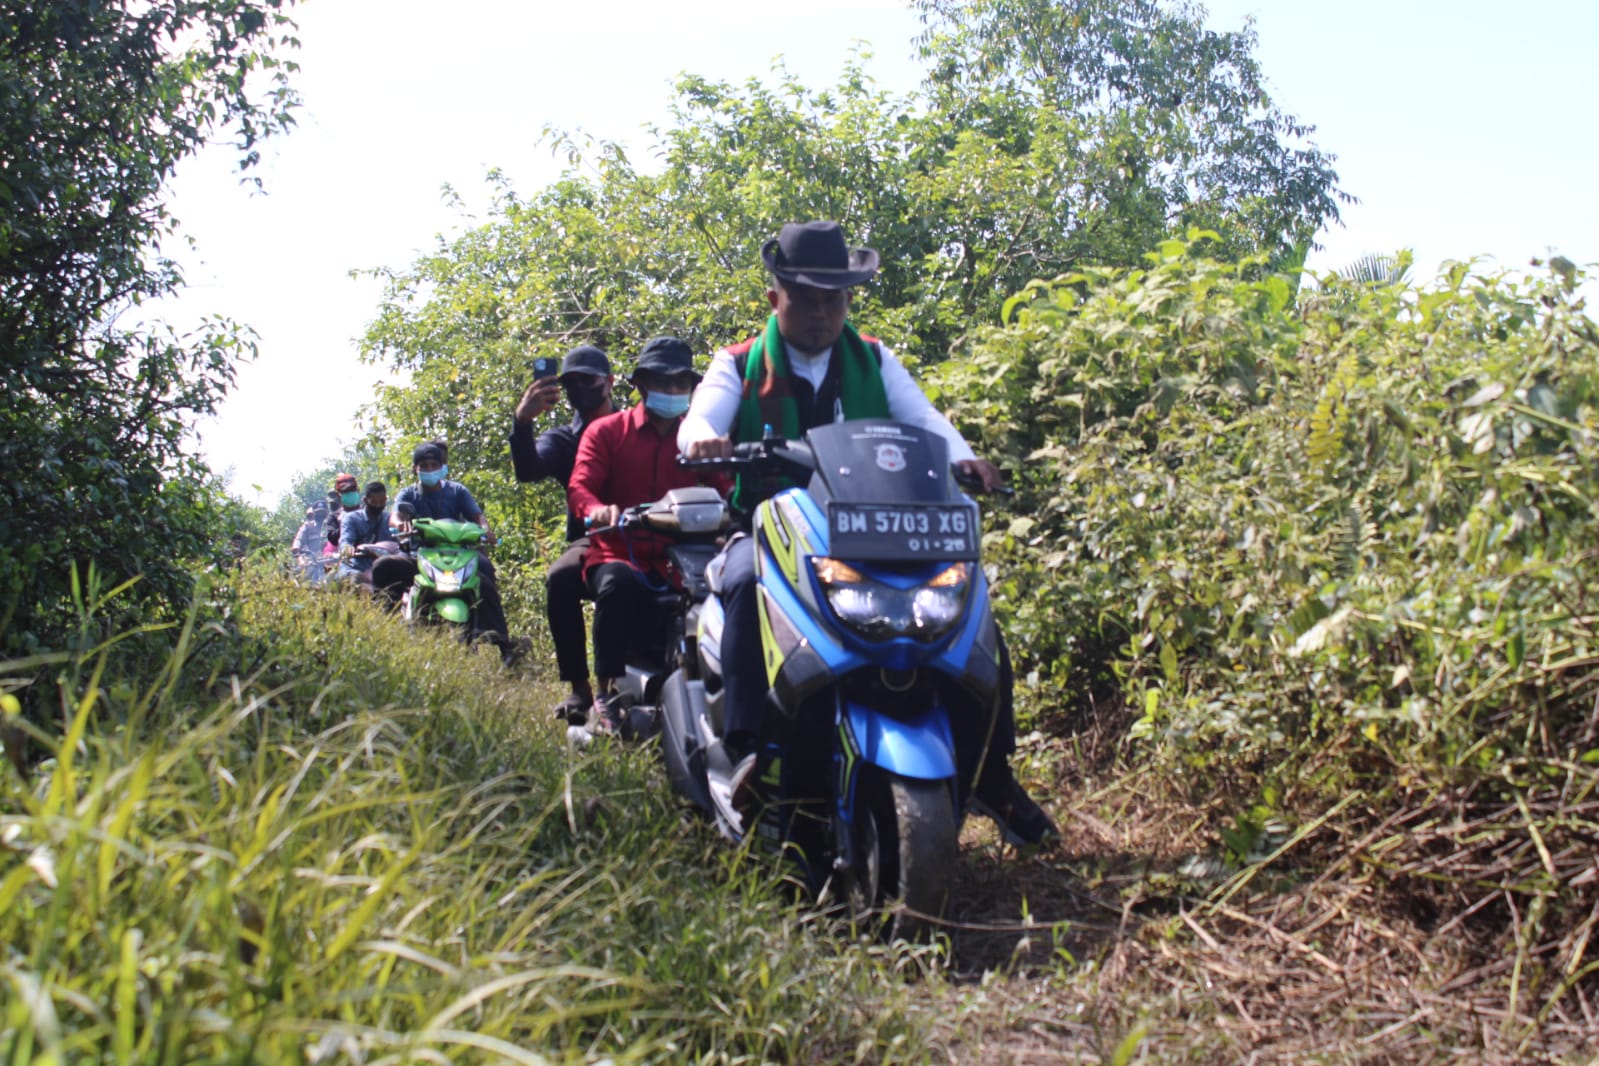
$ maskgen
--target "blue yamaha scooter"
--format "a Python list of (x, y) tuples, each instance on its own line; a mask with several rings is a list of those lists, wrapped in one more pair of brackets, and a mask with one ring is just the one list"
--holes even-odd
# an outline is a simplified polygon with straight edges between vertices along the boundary
[(725, 716), (722, 654), (725, 617), (720, 597), (721, 558), (706, 567), (703, 598), (688, 608), (677, 664), (661, 689), (662, 752), (672, 784), (735, 841), (750, 833), (794, 862), (800, 878), (822, 902), (842, 902), (857, 914), (884, 914), (890, 936), (912, 935), (940, 919), (948, 902), (962, 816), (979, 757), (993, 728), (999, 681), (998, 640), (979, 557), (981, 531), (977, 506), (955, 483), (944, 439), (919, 428), (889, 421), (861, 420), (814, 428), (800, 441), (772, 439), (738, 445), (730, 459), (685, 461), (686, 466), (731, 468), (745, 478), (780, 478), (791, 485), (762, 502), (753, 515), (762, 648), (770, 690), (759, 739), (751, 825), (717, 791)]

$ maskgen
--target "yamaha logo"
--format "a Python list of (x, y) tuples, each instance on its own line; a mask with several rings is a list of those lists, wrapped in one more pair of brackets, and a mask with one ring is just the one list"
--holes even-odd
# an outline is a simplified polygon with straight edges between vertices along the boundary
[(876, 465), (885, 472), (896, 473), (904, 470), (907, 464), (904, 452), (898, 445), (887, 443), (881, 443), (876, 446)]

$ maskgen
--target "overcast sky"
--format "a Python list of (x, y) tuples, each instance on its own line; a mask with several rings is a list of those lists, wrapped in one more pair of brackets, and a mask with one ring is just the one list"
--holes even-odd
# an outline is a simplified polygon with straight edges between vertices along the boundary
[[(803, 7), (714, 0), (667, 4), (620, 0), (553, 6), (510, 0), (309, 0), (299, 8), (299, 128), (265, 148), (262, 196), (240, 187), (227, 152), (210, 152), (184, 166), (173, 188), (173, 208), (197, 251), (183, 254), (190, 290), (165, 313), (177, 325), (216, 312), (249, 324), (260, 334), (260, 359), (240, 371), (238, 388), (218, 417), (200, 426), (203, 453), (243, 498), (271, 506), (299, 472), (315, 468), (360, 434), (355, 415), (381, 371), (358, 363), (356, 341), (378, 306), (379, 287), (350, 271), (406, 264), (464, 223), (439, 193), (449, 183), (476, 209), (487, 204), (485, 173), (497, 166), (526, 194), (555, 177), (559, 166), (537, 142), (546, 124), (645, 146), (644, 126), (666, 120), (672, 78), (681, 71), (732, 81), (767, 76), (777, 55), (809, 86), (832, 85), (854, 41), (869, 41), (880, 88), (909, 92), (921, 77), (909, 43), (919, 27), (914, 15), (892, 0), (819, 0)], [(1257, 55), (1279, 107), (1318, 127), (1313, 141), (1336, 156), (1341, 186), (1362, 201), (1344, 210), (1344, 226), (1324, 233), (1312, 266), (1338, 267), (1366, 253), (1414, 248), (1420, 278), (1431, 277), (1444, 259), (1487, 256), (1511, 268), (1554, 250), (1585, 264), (1599, 259), (1599, 212), (1588, 199), (1599, 157), (1589, 53), (1599, 37), (1599, 2), (1544, 2), (1513, 8), (1483, 0), (1349, 0), (1334, 6), (1291, 0), (1216, 0), (1208, 5), (1212, 27), (1234, 30), (1253, 14), (1259, 36)]]

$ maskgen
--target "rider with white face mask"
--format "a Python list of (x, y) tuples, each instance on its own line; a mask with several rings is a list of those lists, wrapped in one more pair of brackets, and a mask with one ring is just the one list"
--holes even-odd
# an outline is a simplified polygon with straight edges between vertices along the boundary
[[(495, 544), (495, 537), (482, 508), (463, 484), (450, 480), (443, 450), (435, 443), (424, 443), (413, 450), (413, 469), (418, 482), (401, 490), (396, 498), (394, 527), (398, 531), (410, 528), (411, 518), (449, 519), (476, 523), (483, 529), (486, 543)], [(475, 635), (499, 647), (508, 664), (515, 658), (518, 649), (510, 640), (492, 563), (485, 556), (480, 559), (478, 572), (480, 581)], [(377, 588), (402, 589), (415, 577), (416, 563), (411, 559), (385, 560), (373, 566), (373, 583)]]
[[(699, 379), (688, 344), (674, 337), (658, 337), (645, 343), (630, 380), (643, 397), (637, 406), (593, 422), (582, 436), (568, 489), (568, 507), (594, 530), (615, 525), (623, 509), (661, 498), (670, 490), (709, 482), (725, 493), (728, 483), (724, 477), (703, 477), (678, 465), (677, 429)], [(618, 533), (592, 534), (584, 563), (585, 580), (595, 604), (593, 635), (596, 696), (587, 724), (591, 734), (616, 732), (621, 718), (611, 700), (634, 640), (656, 634), (664, 623), (655, 618), (655, 591), (665, 579), (665, 543), (640, 530), (625, 537)]]

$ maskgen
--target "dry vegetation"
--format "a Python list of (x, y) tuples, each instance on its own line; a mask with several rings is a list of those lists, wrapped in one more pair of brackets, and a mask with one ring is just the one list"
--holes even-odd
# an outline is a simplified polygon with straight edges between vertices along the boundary
[[(1211, 832), (1215, 814), (1154, 770), (1082, 763), (1078, 754), (1120, 736), (1124, 722), (1067, 741), (1034, 737), (1031, 754), (1045, 776), (1033, 782), (1062, 822), (1063, 842), (1046, 853), (1018, 855), (1003, 847), (985, 824), (968, 826), (951, 936), (956, 974), (949, 1020), (937, 1043), (947, 1061), (1017, 1064), (1151, 1062), (1511, 1063), (1592, 1061), (1599, 1032), (1599, 989), (1588, 944), (1599, 914), (1559, 923), (1540, 937), (1525, 887), (1547, 873), (1580, 886), (1599, 876), (1595, 840), (1578, 832), (1538, 846), (1501, 806), (1474, 810), (1468, 797), (1438, 798), (1377, 822), (1350, 808), (1295, 836), (1260, 863), (1229, 869)], [(1593, 798), (1565, 795), (1530, 814), (1542, 824), (1594, 822)]]

